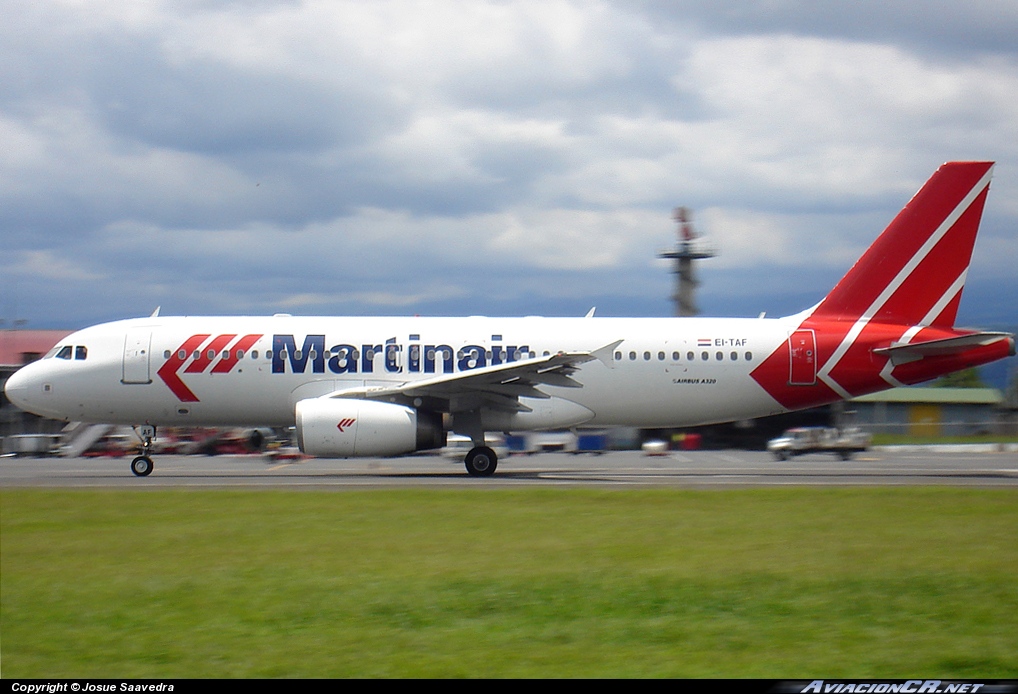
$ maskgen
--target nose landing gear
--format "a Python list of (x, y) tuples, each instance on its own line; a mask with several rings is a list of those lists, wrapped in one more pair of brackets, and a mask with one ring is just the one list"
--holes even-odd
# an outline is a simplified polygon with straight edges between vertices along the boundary
[(132, 460), (131, 467), (132, 473), (140, 477), (148, 476), (152, 472), (154, 465), (150, 455), (152, 447), (152, 443), (155, 437), (156, 429), (154, 425), (146, 425), (135, 428), (135, 432), (141, 440), (140, 455)]

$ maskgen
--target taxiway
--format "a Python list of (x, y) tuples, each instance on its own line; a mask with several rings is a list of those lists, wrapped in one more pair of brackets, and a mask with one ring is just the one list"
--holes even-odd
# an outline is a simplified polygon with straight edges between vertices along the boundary
[(887, 449), (870, 451), (846, 462), (827, 455), (810, 455), (779, 463), (766, 453), (749, 451), (713, 451), (673, 452), (656, 457), (634, 452), (611, 452), (600, 455), (551, 453), (503, 458), (494, 477), (479, 479), (466, 475), (461, 460), (437, 455), (400, 458), (335, 460), (313, 459), (278, 461), (262, 456), (157, 456), (153, 475), (139, 479), (129, 472), (128, 458), (0, 458), (0, 487), (112, 487), (129, 489), (216, 487), (345, 489), (391, 487), (490, 488), (556, 486), (659, 486), (705, 488), (715, 487), (952, 485), (996, 487), (1018, 486), (1018, 452), (1011, 450), (967, 450)]

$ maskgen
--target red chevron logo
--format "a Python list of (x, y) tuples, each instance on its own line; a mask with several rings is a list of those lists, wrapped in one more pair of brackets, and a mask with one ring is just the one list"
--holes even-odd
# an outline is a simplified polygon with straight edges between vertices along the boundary
[(357, 420), (353, 418), (343, 418), (337, 425), (337, 427), (341, 433), (345, 433), (345, 429), (353, 425)]
[(244, 335), (228, 349), (236, 334), (219, 335), (210, 340), (211, 334), (197, 334), (191, 336), (177, 348), (157, 371), (159, 377), (181, 402), (199, 402), (199, 399), (181, 379), (180, 371), (190, 359), (190, 363), (183, 372), (188, 374), (205, 372), (217, 357), (221, 358), (210, 371), (215, 374), (229, 373), (237, 364), (241, 353), (246, 351), (263, 336), (259, 334)]

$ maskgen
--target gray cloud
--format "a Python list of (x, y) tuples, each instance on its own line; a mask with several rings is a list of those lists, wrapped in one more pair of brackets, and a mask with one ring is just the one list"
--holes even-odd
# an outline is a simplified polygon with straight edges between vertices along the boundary
[[(579, 313), (595, 302), (616, 313), (668, 313), (669, 275), (653, 255), (674, 240), (670, 208), (690, 204), (723, 253), (705, 267), (704, 308), (721, 313), (799, 310), (830, 286), (942, 160), (988, 158), (999, 161), (971, 281), (1001, 282), (1012, 299), (1018, 193), (1018, 58), (1013, 44), (1018, 14), (1008, 3), (931, 3), (919, 14), (912, 3), (681, 3), (475, 2), (369, 3), (264, 1), (75, 5), (53, 2), (9, 5), (0, 36), (0, 233), (5, 251), (0, 262), (0, 309), (39, 325), (73, 325), (148, 312), (159, 303), (170, 313)], [(802, 288), (784, 286), (793, 275)]]
[(742, 2), (738, 0), (723, 0), (706, 4), (692, 0), (645, 0), (637, 4), (653, 22), (715, 34), (790, 34), (905, 46), (914, 51), (941, 56), (959, 53), (1015, 53), (1014, 37), (1018, 32), (1018, 14), (1013, 3), (1006, 0), (977, 0), (961, 6), (951, 0), (928, 0), (920, 4), (898, 0), (859, 0), (849, 3), (818, 3), (801, 0), (780, 0), (769, 2)]

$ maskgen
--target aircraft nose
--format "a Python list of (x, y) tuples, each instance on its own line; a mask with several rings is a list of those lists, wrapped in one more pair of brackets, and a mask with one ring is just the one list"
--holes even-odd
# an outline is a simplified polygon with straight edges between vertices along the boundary
[(8, 378), (4, 387), (4, 391), (8, 400), (20, 409), (31, 412), (37, 411), (34, 394), (42, 388), (41, 384), (31, 373), (31, 369), (23, 367)]

